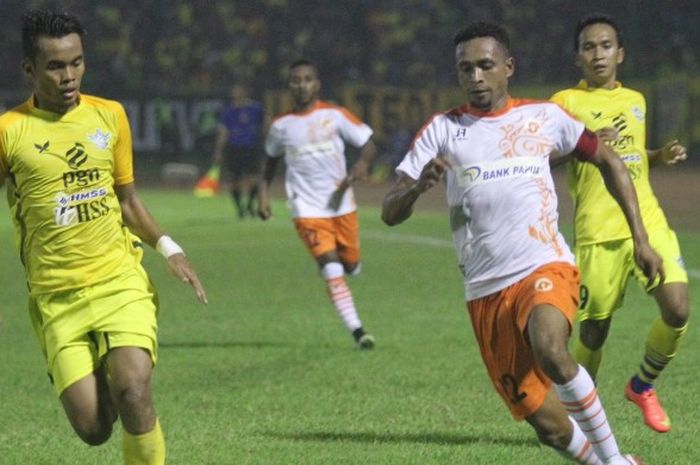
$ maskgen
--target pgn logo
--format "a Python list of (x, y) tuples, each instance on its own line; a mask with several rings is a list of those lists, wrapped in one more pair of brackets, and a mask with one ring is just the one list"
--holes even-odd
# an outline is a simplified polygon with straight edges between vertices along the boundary
[(87, 170), (79, 170), (63, 173), (63, 183), (65, 188), (73, 186), (85, 187), (100, 179), (99, 169), (95, 168)]
[(88, 156), (86, 152), (83, 144), (76, 142), (74, 146), (65, 153), (69, 166), (73, 169), (77, 169), (83, 164), (87, 161)]

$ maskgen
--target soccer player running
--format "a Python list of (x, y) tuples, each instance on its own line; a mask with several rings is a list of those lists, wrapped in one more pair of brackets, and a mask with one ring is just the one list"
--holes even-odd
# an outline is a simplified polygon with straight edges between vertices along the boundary
[(125, 109), (117, 102), (79, 93), (85, 68), (83, 49), (84, 28), (75, 16), (43, 10), (30, 10), (22, 17), (23, 71), (32, 83), (33, 92), (27, 101), (0, 116), (0, 178), (7, 183), (9, 205), (17, 232), (17, 240), (29, 290), (29, 310), (33, 328), (47, 362), (48, 372), (67, 416), (78, 437), (90, 445), (100, 445), (110, 437), (115, 420), (122, 418), (124, 464), (159, 465), (165, 462), (164, 438), (153, 405), (150, 381), (157, 354), (157, 295), (140, 263), (143, 252), (141, 239), (166, 256), (171, 271), (177, 278), (192, 285), (200, 302), (208, 302), (200, 281), (181, 249), (156, 223), (136, 193), (132, 165), (132, 140)]
[[(244, 218), (248, 214), (253, 218), (257, 216), (257, 209), (255, 204), (258, 194), (258, 177), (260, 168), (261, 130), (265, 111), (260, 103), (251, 99), (249, 88), (241, 83), (237, 83), (232, 86), (230, 104), (225, 108), (220, 117), (214, 149), (214, 165), (225, 168), (231, 182), (230, 191), (239, 219)], [(247, 192), (247, 201), (242, 197)]]
[[(624, 50), (618, 25), (608, 16), (595, 14), (582, 19), (577, 25), (574, 36), (576, 63), (582, 70), (583, 78), (576, 87), (558, 92), (551, 98), (583, 122), (617, 152), (629, 171), (639, 200), (643, 223), (648, 231), (650, 243), (661, 255), (666, 275), (665, 282), (645, 286), (647, 292), (655, 298), (660, 309), (660, 316), (652, 323), (647, 335), (645, 353), (636, 372), (625, 387), (625, 396), (641, 409), (646, 424), (655, 431), (664, 432), (671, 430), (671, 422), (659, 402), (653, 384), (662, 371), (673, 358), (686, 331), (689, 314), (688, 280), (676, 235), (670, 228), (650, 185), (649, 165), (675, 164), (687, 157), (686, 149), (674, 139), (659, 150), (645, 150), (646, 101), (639, 92), (626, 88), (617, 80), (617, 69), (624, 59)], [(602, 348), (608, 334), (613, 313), (622, 306), (625, 290), (630, 277), (635, 276), (644, 286), (646, 279), (633, 258), (634, 238), (615, 200), (603, 187), (595, 167), (574, 159), (567, 166), (570, 192), (576, 205), (574, 251), (581, 274), (580, 334), (573, 351), (574, 357), (595, 379), (602, 357)]]
[(507, 88), (515, 66), (506, 32), (500, 25), (476, 22), (455, 35), (457, 75), (469, 101), (456, 109), (434, 115), (417, 135), (412, 146), (397, 170), (400, 179), (384, 199), (382, 219), (391, 226), (410, 218), (415, 201), (444, 177), (454, 244), (464, 278), (467, 306), (483, 359), (492, 382), (516, 420), (524, 419), (534, 428), (541, 442), (581, 464), (616, 464), (641, 463), (638, 458), (621, 454), (591, 377), (568, 353), (567, 344), (579, 299), (579, 276), (571, 253), (558, 229), (557, 199), (548, 161), (553, 152), (585, 161), (600, 170), (606, 185), (622, 207), (635, 239), (634, 257), (650, 280), (664, 275), (660, 259), (649, 245), (629, 175), (619, 157), (582, 124), (553, 103), (511, 98)]
[[(371, 138), (373, 131), (344, 107), (331, 104), (319, 99), (320, 81), (316, 66), (307, 60), (300, 60), (291, 64), (289, 71), (289, 85), (294, 103), (293, 111), (277, 116), (273, 121), (265, 141), (267, 156), (263, 171), (259, 203), (259, 213), (264, 220), (271, 216), (268, 191), (269, 184), (273, 180), (278, 162), (283, 155), (286, 165), (286, 189), (298, 234), (317, 263), (335, 309), (360, 349), (371, 349), (374, 345), (374, 338), (364, 330), (358, 315), (351, 292), (344, 278), (345, 273), (354, 276), (360, 273), (359, 228), (356, 203), (351, 185), (355, 180), (366, 178), (370, 163), (376, 157), (377, 149)], [(361, 149), (358, 159), (348, 175), (346, 165), (345, 142)]]

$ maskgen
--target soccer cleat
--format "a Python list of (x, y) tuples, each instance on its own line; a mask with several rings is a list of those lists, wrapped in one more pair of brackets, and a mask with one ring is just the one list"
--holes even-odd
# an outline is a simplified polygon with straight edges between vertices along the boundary
[(636, 404), (642, 412), (644, 418), (644, 422), (652, 429), (660, 433), (668, 432), (671, 428), (671, 423), (669, 418), (659, 401), (654, 388), (648, 389), (641, 393), (637, 393), (632, 390), (631, 381), (625, 388), (625, 395), (628, 400)]
[(358, 338), (357, 343), (359, 349), (365, 350), (369, 350), (374, 348), (375, 342), (374, 337), (371, 335), (366, 333), (364, 334)]

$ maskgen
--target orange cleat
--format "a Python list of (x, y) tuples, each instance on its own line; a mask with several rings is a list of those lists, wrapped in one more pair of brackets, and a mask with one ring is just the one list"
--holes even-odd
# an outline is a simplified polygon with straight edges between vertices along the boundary
[(644, 422), (652, 429), (660, 433), (668, 432), (671, 428), (671, 423), (669, 418), (660, 403), (654, 389), (652, 388), (640, 393), (633, 392), (630, 381), (625, 388), (625, 395), (628, 400), (636, 404), (642, 412), (644, 418)]

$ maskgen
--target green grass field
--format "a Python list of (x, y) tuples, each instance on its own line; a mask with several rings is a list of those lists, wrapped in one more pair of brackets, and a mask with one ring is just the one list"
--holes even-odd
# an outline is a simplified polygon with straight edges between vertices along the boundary
[[(282, 202), (274, 203), (276, 217), (269, 222), (235, 220), (228, 198), (196, 199), (187, 192), (145, 191), (141, 194), (158, 220), (185, 249), (208, 290), (210, 305), (199, 306), (191, 290), (168, 275), (163, 258), (149, 250), (144, 261), (160, 293), (160, 360), (154, 376), (156, 404), (166, 436), (170, 465), (226, 464), (305, 465), (555, 464), (568, 463), (551, 451), (540, 446), (527, 424), (514, 422), (487, 380), (464, 306), (463, 293), (444, 213), (417, 212), (406, 224), (390, 229), (382, 224), (376, 207), (361, 207), (364, 274), (349, 281), (363, 322), (377, 339), (376, 351), (359, 352), (333, 311), (315, 266), (297, 238)], [(26, 290), (4, 202), (0, 212), (2, 302), (0, 338), (0, 465), (121, 464), (120, 429), (106, 445), (94, 449), (85, 445), (74, 435), (50, 386), (26, 313)], [(632, 284), (624, 308), (616, 317), (599, 380), (600, 394), (623, 450), (637, 453), (654, 465), (691, 464), (697, 461), (697, 434), (700, 429), (697, 374), (700, 328), (692, 325), (680, 354), (663, 375), (657, 386), (674, 424), (672, 432), (661, 436), (645, 427), (636, 408), (623, 399), (623, 386), (640, 360), (646, 329), (656, 314), (656, 306)], [(679, 238), (696, 286), (700, 263), (700, 235), (679, 230)], [(700, 307), (699, 291), (692, 294), (694, 310)]]

